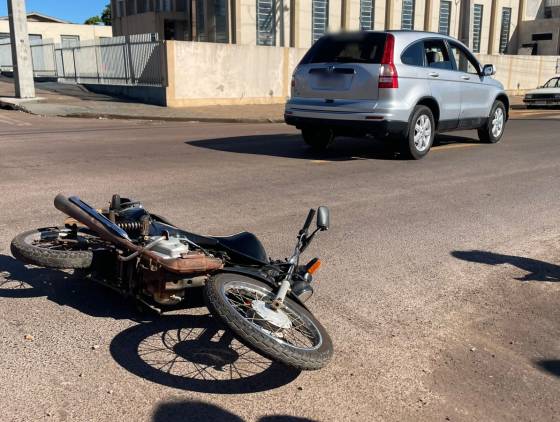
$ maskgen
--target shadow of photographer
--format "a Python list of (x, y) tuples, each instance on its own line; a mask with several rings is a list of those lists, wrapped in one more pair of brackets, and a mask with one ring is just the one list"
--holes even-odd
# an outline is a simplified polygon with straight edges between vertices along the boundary
[(556, 282), (560, 281), (560, 266), (555, 264), (550, 263), (530, 258), (501, 254), (486, 251), (474, 250), (469, 251), (455, 251), (451, 252), (452, 256), (465, 261), (490, 265), (495, 265), (510, 264), (528, 273), (516, 279), (520, 281), (529, 281)]

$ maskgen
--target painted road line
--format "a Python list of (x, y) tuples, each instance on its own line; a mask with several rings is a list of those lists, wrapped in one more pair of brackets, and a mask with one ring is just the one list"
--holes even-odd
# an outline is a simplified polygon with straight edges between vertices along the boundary
[(450, 149), (466, 148), (478, 146), (479, 146), (483, 145), (479, 143), (466, 143), (462, 144), (451, 144), (433, 147), (431, 150), (434, 151), (438, 151)]

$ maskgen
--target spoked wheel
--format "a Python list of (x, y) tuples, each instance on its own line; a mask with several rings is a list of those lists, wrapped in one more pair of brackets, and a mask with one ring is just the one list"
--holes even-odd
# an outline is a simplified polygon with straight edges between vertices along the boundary
[(92, 247), (99, 242), (99, 238), (81, 231), (73, 232), (72, 230), (54, 227), (35, 230), (23, 233), (15, 237), (11, 244), (11, 251), (13, 256), (19, 260), (29, 264), (45, 267), (61, 269), (81, 269), (90, 267), (93, 259), (93, 254)]
[(255, 279), (235, 274), (224, 273), (214, 277), (207, 282), (205, 291), (209, 308), (244, 342), (264, 355), (283, 364), (302, 370), (313, 370), (323, 368), (333, 355), (332, 341), (326, 331), (311, 313), (288, 297), (280, 309), (275, 310), (270, 306), (275, 296), (270, 286)]

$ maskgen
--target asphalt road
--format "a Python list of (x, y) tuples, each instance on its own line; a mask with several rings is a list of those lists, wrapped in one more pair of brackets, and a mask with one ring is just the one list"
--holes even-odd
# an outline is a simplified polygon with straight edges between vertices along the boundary
[[(308, 153), (295, 131), (283, 125), (210, 124), (44, 118), (0, 110), (0, 399), (1, 419), (11, 421), (219, 421), (526, 420), (555, 420), (560, 414), (560, 282), (559, 252), (560, 214), (560, 122), (547, 113), (518, 113), (524, 120), (512, 120), (500, 145), (478, 144), (472, 131), (438, 137), (439, 144), (424, 161), (397, 160), (387, 147), (370, 140), (340, 139), (327, 154)], [(63, 272), (22, 266), (9, 255), (9, 242), (19, 231), (61, 223), (63, 217), (51, 204), (58, 192), (78, 195), (92, 204), (104, 205), (114, 192), (142, 200), (146, 207), (197, 233), (227, 234), (244, 230), (256, 232), (274, 258), (288, 256), (309, 207), (330, 205), (333, 229), (319, 236), (307, 255), (321, 257), (324, 263), (310, 307), (331, 333), (337, 351), (331, 365), (321, 371), (298, 374), (242, 349), (200, 308), (152, 320), (142, 316), (113, 293)], [(223, 335), (240, 354), (235, 372), (204, 365), (196, 351)]]

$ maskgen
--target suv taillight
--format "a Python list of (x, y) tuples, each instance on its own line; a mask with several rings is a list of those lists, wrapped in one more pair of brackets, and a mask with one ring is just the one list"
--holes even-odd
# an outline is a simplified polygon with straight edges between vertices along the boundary
[(381, 61), (379, 73), (379, 77), (378, 88), (398, 88), (398, 75), (397, 70), (394, 64), (394, 46), (395, 40), (393, 34), (388, 34), (385, 42), (384, 51)]

